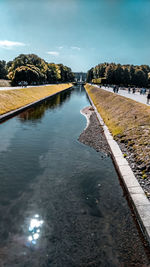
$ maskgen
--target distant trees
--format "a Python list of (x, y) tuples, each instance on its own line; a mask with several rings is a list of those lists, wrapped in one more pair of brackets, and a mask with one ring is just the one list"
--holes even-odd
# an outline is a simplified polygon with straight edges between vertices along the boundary
[(13, 86), (14, 85), (18, 85), (19, 82), (24, 81), (30, 84), (28, 85), (33, 84), (56, 83), (57, 82), (70, 82), (74, 80), (74, 75), (71, 70), (70, 68), (61, 64), (48, 63), (43, 59), (34, 54), (30, 54), (26, 55), (25, 54), (21, 54), (12, 61), (8, 62), (6, 68), (8, 73), (8, 77), (11, 81)]
[(93, 72), (93, 68), (91, 68), (87, 73), (87, 82), (91, 82), (93, 80), (94, 76)]
[(47, 82), (50, 83), (56, 83), (54, 82), (60, 81), (61, 77), (61, 73), (59, 72), (61, 72), (59, 66), (53, 63), (49, 63), (51, 64), (47, 64), (47, 72), (46, 70)]
[(150, 67), (147, 65), (136, 66), (132, 65), (124, 65), (112, 63), (102, 63), (89, 70), (87, 74), (87, 82), (95, 81), (95, 82), (104, 80), (106, 84), (115, 84), (127, 86), (130, 85), (135, 86), (144, 87), (148, 86), (149, 80), (150, 74), (149, 76), (150, 71)]
[(63, 65), (64, 64), (58, 64), (58, 66), (60, 70), (60, 74), (61, 78), (60, 81), (63, 82), (70, 81), (74, 81), (74, 77), (75, 79), (73, 72), (72, 74), (71, 68), (68, 67)]
[(0, 60), (0, 79), (6, 79), (7, 77), (8, 71), (7, 73), (6, 65), (6, 61), (2, 60), (1, 62)]
[(46, 80), (46, 76), (42, 73), (41, 72), (39, 68), (33, 65), (29, 65), (29, 64), (26, 66), (22, 66), (18, 67), (13, 71), (8, 74), (10, 75), (8, 75), (12, 82), (12, 85), (16, 85), (20, 82), (22, 81), (26, 81), (29, 84), (34, 84), (32, 83), (39, 84), (45, 81)]

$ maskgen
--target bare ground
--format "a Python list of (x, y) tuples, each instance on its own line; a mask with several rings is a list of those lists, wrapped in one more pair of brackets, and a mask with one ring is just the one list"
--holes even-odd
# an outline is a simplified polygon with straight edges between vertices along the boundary
[(110, 150), (103, 132), (103, 129), (99, 123), (99, 122), (93, 108), (90, 106), (85, 108), (80, 112), (87, 117), (89, 121), (88, 125), (84, 131), (80, 135), (78, 140), (82, 143), (91, 147), (92, 147), (98, 152), (100, 151), (106, 154), (106, 155), (110, 154)]

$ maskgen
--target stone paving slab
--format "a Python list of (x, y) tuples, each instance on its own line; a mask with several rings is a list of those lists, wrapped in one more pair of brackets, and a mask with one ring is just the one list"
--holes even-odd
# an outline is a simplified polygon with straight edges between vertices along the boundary
[(128, 193), (128, 196), (131, 201), (134, 210), (141, 229), (144, 235), (149, 243), (150, 245), (150, 202), (146, 196), (143, 190), (135, 176), (127, 161), (123, 156), (122, 152), (119, 147), (117, 143), (113, 138), (106, 125), (105, 125), (103, 120), (97, 110), (89, 95), (89, 98), (94, 109), (96, 113), (98, 119), (103, 128), (106, 139), (107, 140), (110, 147), (112, 153), (112, 157), (117, 170), (118, 170), (119, 175), (121, 178)]
[(131, 192), (130, 195), (135, 205), (137, 206), (142, 205), (140, 206), (149, 205), (150, 207), (150, 205), (149, 201), (145, 195), (144, 190), (142, 193), (138, 193), (138, 190), (137, 193), (132, 194)]
[(108, 143), (111, 149), (113, 154), (114, 154), (118, 157), (121, 157), (122, 159), (122, 152), (119, 147), (116, 143), (114, 139), (108, 139)]
[[(144, 231), (145, 229), (145, 228), (149, 228), (150, 231), (149, 220), (150, 205), (150, 204), (146, 204), (148, 205), (139, 205), (136, 210), (138, 214), (141, 218), (144, 226)], [(147, 230), (148, 232), (148, 229)]]
[(129, 173), (124, 175), (122, 174), (121, 173), (121, 177), (127, 189), (134, 187), (137, 187), (135, 188), (141, 187), (142, 191), (144, 192), (142, 188), (135, 177), (133, 173), (129, 174)]
[(128, 192), (129, 190), (130, 194), (138, 194), (136, 193), (140, 194), (143, 194), (143, 188), (142, 190), (141, 186), (137, 186), (139, 185), (135, 186), (128, 187)]
[[(118, 166), (118, 170), (120, 174), (122, 177), (125, 176), (134, 176), (135, 180), (137, 181), (137, 180), (134, 175), (131, 168), (130, 167), (129, 165), (127, 169), (127, 166)], [(133, 178), (132, 179), (133, 181)]]
[(113, 154), (114, 156), (113, 155), (114, 161), (118, 164), (116, 165), (123, 166), (127, 166), (128, 168), (129, 165), (127, 161), (123, 156), (124, 155), (119, 156), (116, 154), (115, 156), (115, 150), (112, 149)]

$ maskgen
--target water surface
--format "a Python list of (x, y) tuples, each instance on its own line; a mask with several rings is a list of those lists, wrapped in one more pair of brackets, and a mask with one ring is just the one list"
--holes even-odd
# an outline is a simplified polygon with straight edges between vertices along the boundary
[(149, 253), (145, 248), (142, 242), (118, 179), (114, 166), (110, 157), (76, 141), (86, 125), (86, 118), (79, 113), (82, 108), (90, 104), (82, 87), (75, 87), (60, 94), (41, 104), (22, 113), (18, 116), (0, 125), (0, 245), (0, 266), (14, 267), (31, 266), (59, 267), (86, 266), (141, 266), (150, 262)]

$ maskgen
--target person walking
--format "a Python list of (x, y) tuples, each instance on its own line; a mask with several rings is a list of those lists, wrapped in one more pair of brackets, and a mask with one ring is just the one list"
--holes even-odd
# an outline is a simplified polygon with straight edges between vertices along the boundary
[(120, 92), (119, 91), (119, 86), (116, 86), (116, 93)]
[(147, 94), (146, 93), (146, 88), (143, 88), (143, 95)]
[(149, 104), (150, 98), (150, 89), (147, 95), (147, 104)]

